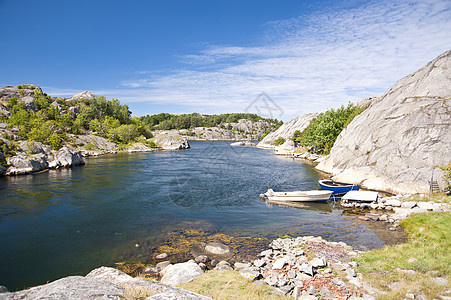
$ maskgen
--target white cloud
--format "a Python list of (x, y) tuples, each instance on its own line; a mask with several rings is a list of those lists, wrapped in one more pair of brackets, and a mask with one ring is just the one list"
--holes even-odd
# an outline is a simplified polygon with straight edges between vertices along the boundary
[(142, 73), (143, 77), (139, 80), (124, 80), (121, 88), (101, 93), (119, 98), (123, 103), (142, 102), (157, 104), (182, 105), (196, 111), (207, 113), (242, 111), (264, 90), (285, 112), (283, 119), (287, 120), (299, 114), (325, 110), (365, 97), (374, 96), (384, 91), (396, 81), (414, 71), (448, 49), (451, 43), (451, 4), (448, 0), (400, 1), (370, 1), (351, 9), (342, 9), (335, 7), (314, 14), (286, 20), (274, 21), (268, 24), (269, 29), (266, 33), (265, 44), (253, 47), (210, 45), (200, 52), (181, 57), (186, 67), (164, 75)]

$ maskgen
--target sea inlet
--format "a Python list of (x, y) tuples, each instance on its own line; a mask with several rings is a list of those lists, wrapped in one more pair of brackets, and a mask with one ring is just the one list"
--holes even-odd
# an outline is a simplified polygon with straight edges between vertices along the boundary
[(291, 207), (270, 205), (258, 197), (270, 187), (276, 191), (319, 189), (317, 181), (322, 175), (309, 164), (272, 155), (272, 151), (253, 147), (231, 147), (228, 142), (191, 142), (192, 149), (181, 151), (163, 151), (147, 153), (122, 153), (86, 159), (86, 165), (69, 169), (52, 170), (41, 174), (0, 178), (0, 284), (12, 291), (45, 283), (68, 275), (84, 275), (98, 266), (114, 266), (118, 263), (136, 262), (151, 263), (157, 252), (174, 250), (172, 260), (189, 258), (190, 243), (206, 241), (212, 236), (226, 243), (248, 243), (240, 249), (250, 255), (260, 247), (266, 247), (270, 240), (282, 236), (319, 235), (330, 241), (343, 241), (361, 250), (378, 248), (388, 243), (397, 243), (398, 236), (380, 225), (359, 220), (356, 212), (345, 210), (332, 201)]

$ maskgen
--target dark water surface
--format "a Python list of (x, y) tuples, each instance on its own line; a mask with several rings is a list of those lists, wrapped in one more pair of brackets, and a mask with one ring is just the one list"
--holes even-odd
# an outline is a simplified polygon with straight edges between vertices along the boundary
[(86, 159), (86, 166), (54, 171), (36, 175), (0, 178), (0, 284), (13, 290), (40, 284), (68, 275), (84, 275), (94, 268), (103, 265), (111, 265), (118, 260), (118, 250), (143, 240), (155, 241), (169, 229), (185, 224), (200, 222), (207, 224), (221, 233), (244, 236), (273, 238), (284, 234), (309, 235), (321, 235), (330, 241), (343, 241), (360, 248), (376, 248), (384, 245), (384, 235), (380, 228), (369, 228), (367, 223), (359, 222), (356, 216), (347, 213), (333, 203), (310, 204), (297, 208), (269, 205), (259, 199), (259, 194), (265, 192), (269, 186), (276, 190), (297, 190), (318, 189), (317, 180), (320, 175), (310, 165), (271, 155), (271, 151), (250, 147), (231, 147), (226, 142), (191, 142), (192, 149), (184, 151), (174, 151), (147, 153), (122, 154)]

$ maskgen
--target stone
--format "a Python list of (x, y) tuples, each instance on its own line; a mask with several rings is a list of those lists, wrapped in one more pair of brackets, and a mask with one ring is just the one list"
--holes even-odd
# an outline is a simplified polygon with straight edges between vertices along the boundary
[(4, 286), (0, 286), (0, 293), (5, 293), (9, 292), (8, 289)]
[(377, 214), (367, 214), (364, 216), (374, 221), (378, 221), (379, 219), (379, 215)]
[(195, 278), (202, 275), (204, 273), (202, 269), (192, 260), (187, 262), (171, 265), (165, 268), (165, 274), (161, 279), (161, 283), (166, 284), (172, 286), (176, 286), (182, 283), (190, 282)]
[(310, 286), (306, 289), (306, 292), (310, 295), (315, 295), (319, 292), (314, 288), (316, 287)]
[(210, 262), (210, 266), (213, 268), (216, 267), (219, 262), (218, 260), (214, 259)]
[(347, 274), (352, 277), (356, 277), (357, 275), (354, 269), (352, 268), (348, 268), (346, 271)]
[[(319, 299), (315, 296), (302, 293), (300, 297), (297, 299), (302, 300), (317, 300)], [(305, 292), (304, 290), (303, 292)]]
[(170, 261), (165, 261), (158, 263), (156, 266), (156, 268), (159, 270), (157, 271), (161, 271), (163, 270), (167, 267), (173, 263)]
[(321, 298), (325, 299), (323, 298), (330, 299), (338, 299), (335, 296), (326, 286), (322, 286), (319, 293), (320, 293), (321, 297)]
[(254, 260), (253, 264), (255, 265), (253, 266), (259, 267), (259, 268), (264, 266), (266, 263), (266, 261), (262, 259), (257, 259), (255, 260)]
[(27, 109), (31, 110), (35, 112), (37, 111), (37, 109), (35, 105), (35, 101), (34, 97), (30, 96), (25, 96), (27, 97), (20, 98), (19, 101), (20, 102), (24, 103)]
[(226, 245), (219, 242), (212, 242), (207, 244), (206, 243), (205, 249), (207, 252), (216, 255), (226, 255), (230, 254), (231, 250), (229, 246)]
[(322, 258), (316, 258), (311, 261), (310, 264), (313, 268), (318, 268), (325, 267), (327, 264), (325, 258), (321, 257)]
[(281, 292), (282, 295), (287, 295), (293, 288), (293, 287), (289, 285), (285, 285), (287, 286), (283, 286), (276, 289)]
[(155, 258), (159, 260), (164, 259), (165, 259), (169, 256), (168, 255), (167, 253), (162, 253), (158, 255), (155, 257)]
[(412, 74), (403, 78), (392, 86), (381, 96), (371, 99), (369, 107), (353, 119), (337, 138), (328, 156), (315, 167), (322, 171), (331, 173), (333, 180), (354, 183), (362, 183), (363, 187), (375, 190), (383, 190), (397, 194), (408, 193), (428, 193), (429, 189), (428, 180), (431, 176), (431, 171), (434, 167), (434, 177), (441, 181), (442, 172), (435, 166), (448, 164), (451, 156), (451, 134), (451, 86), (448, 81), (451, 76), (451, 50), (448, 50)]
[(205, 264), (209, 262), (210, 260), (210, 258), (208, 256), (204, 255), (200, 255), (196, 257), (195, 260), (198, 263), (203, 263)]
[(259, 279), (261, 275), (258, 269), (258, 268), (249, 267), (247, 268), (241, 269), (239, 272), (239, 274), (245, 278), (252, 280), (257, 280)]
[(243, 263), (238, 262), (234, 263), (234, 266), (233, 266), (235, 270), (239, 270), (237, 271), (251, 267), (251, 264), (249, 263)]
[(262, 257), (268, 257), (272, 255), (273, 254), (273, 250), (271, 249), (267, 249), (269, 250), (265, 250), (261, 252), (259, 256)]
[(444, 277), (436, 277), (431, 279), (435, 282), (433, 283), (436, 283), (438, 285), (447, 285), (448, 283), (448, 279)]
[(354, 261), (351, 261), (347, 264), (350, 266), (355, 269), (356, 268), (358, 267), (358, 262)]
[(226, 261), (220, 261), (216, 266), (214, 269), (218, 271), (229, 271), (233, 270), (233, 269), (230, 264)]
[(314, 274), (313, 268), (307, 263), (302, 264), (299, 268), (299, 271), (311, 276), (315, 275)]
[(284, 257), (277, 259), (273, 264), (272, 269), (275, 270), (279, 270), (281, 269), (287, 264), (286, 257)]
[(406, 202), (402, 202), (401, 206), (402, 208), (406, 208), (411, 209), (417, 205), (417, 202), (409, 201), (404, 201)]
[(291, 269), (291, 271), (290, 269), (287, 273), (287, 277), (290, 279), (292, 279), (296, 278), (296, 271)]
[(389, 199), (387, 200), (386, 200), (385, 204), (386, 206), (397, 207), (401, 207), (402, 202), (400, 200), (396, 199)]
[(411, 293), (406, 293), (405, 297), (408, 299), (415, 299), (415, 294)]
[(381, 221), (388, 221), (388, 215), (386, 214), (384, 214), (380, 216), (379, 219)]
[(277, 275), (273, 274), (269, 274), (271, 275), (265, 277), (264, 281), (269, 285), (272, 286), (276, 286), (278, 281), (278, 279)]
[(207, 265), (201, 262), (199, 264), (198, 262), (199, 268), (200, 266), (202, 270), (205, 271), (207, 270)]
[(418, 202), (417, 205), (420, 209), (424, 209), (427, 210), (432, 211), (434, 210), (434, 206), (433, 203), (429, 202)]

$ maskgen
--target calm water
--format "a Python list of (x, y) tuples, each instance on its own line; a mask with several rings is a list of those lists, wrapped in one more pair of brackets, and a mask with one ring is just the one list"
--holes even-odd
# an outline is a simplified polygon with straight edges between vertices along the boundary
[(382, 246), (384, 242), (378, 229), (367, 228), (367, 224), (357, 221), (356, 217), (345, 213), (333, 204), (310, 205), (300, 208), (270, 206), (259, 199), (259, 194), (266, 191), (268, 186), (276, 190), (294, 190), (317, 189), (317, 180), (320, 175), (309, 165), (271, 155), (271, 151), (250, 147), (231, 147), (226, 142), (191, 142), (191, 150), (147, 153), (122, 154), (86, 159), (86, 166), (62, 170), (56, 170), (37, 175), (0, 178), (0, 284), (13, 290), (44, 283), (67, 275), (84, 275), (94, 268), (103, 265), (112, 265), (117, 259), (117, 250), (144, 240), (155, 241), (168, 229), (192, 222), (202, 222), (224, 234), (272, 238), (289, 233), (301, 235), (321, 235), (329, 240), (342, 241), (361, 248), (373, 248)]

